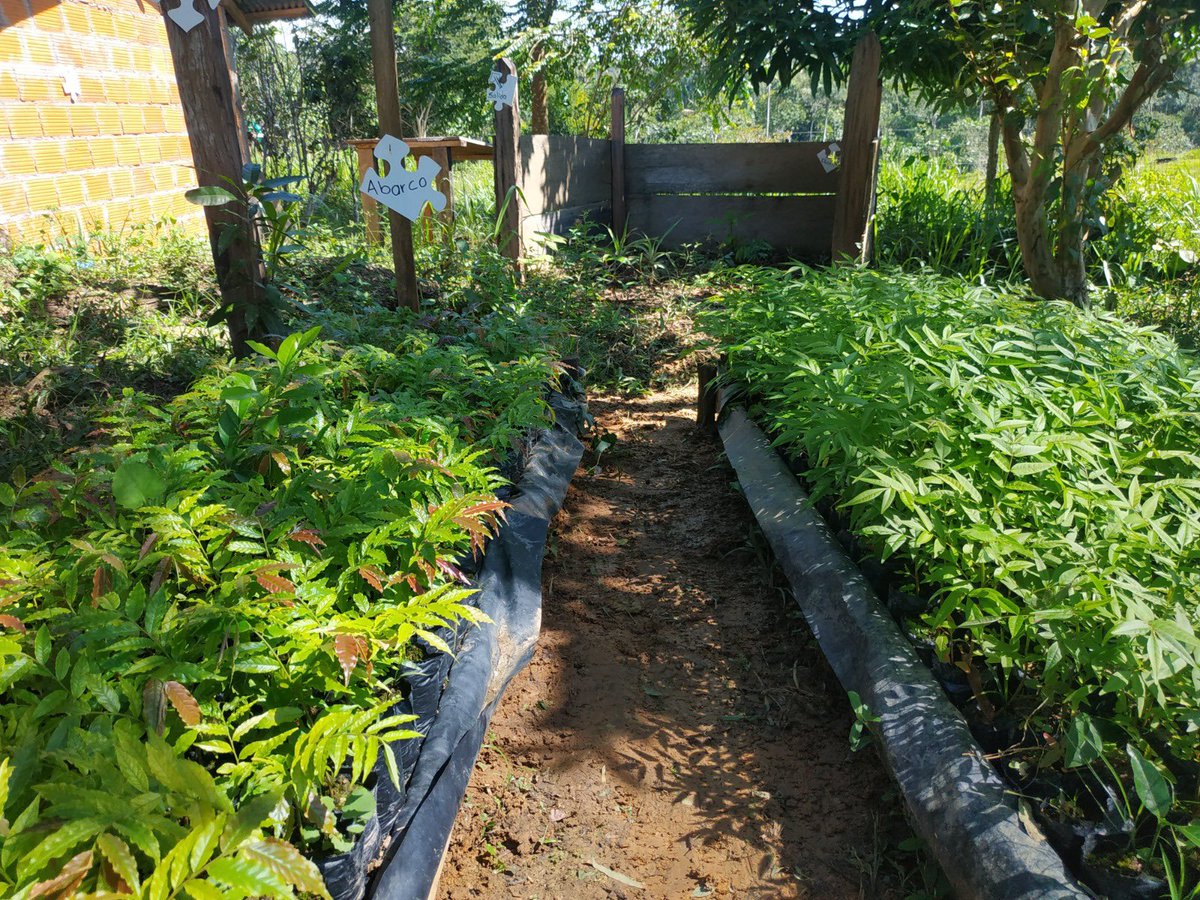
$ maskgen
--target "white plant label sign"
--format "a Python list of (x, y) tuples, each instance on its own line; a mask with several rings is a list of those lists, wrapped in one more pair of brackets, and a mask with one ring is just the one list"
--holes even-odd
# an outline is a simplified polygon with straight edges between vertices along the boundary
[(489, 75), (489, 88), (486, 96), (488, 101), (493, 103), (495, 111), (499, 111), (505, 106), (512, 106), (516, 89), (516, 76), (494, 70)]
[[(180, 5), (167, 11), (167, 16), (178, 26), (187, 33), (204, 21), (204, 16), (196, 7), (197, 0), (181, 0)], [(221, 0), (207, 0), (210, 9), (215, 11)]]
[(831, 173), (840, 166), (841, 158), (841, 149), (838, 143), (831, 143), (825, 148), (818, 152), (817, 157), (826, 173)]
[(409, 147), (402, 139), (387, 135), (380, 139), (374, 151), (374, 156), (388, 164), (388, 175), (381, 177), (374, 167), (368, 169), (360, 187), (361, 192), (411, 221), (417, 221), (426, 203), (430, 204), (435, 211), (440, 212), (446, 208), (447, 202), (445, 195), (435, 188), (436, 178), (442, 167), (429, 156), (420, 156), (416, 172), (407, 171), (401, 163), (409, 154)]

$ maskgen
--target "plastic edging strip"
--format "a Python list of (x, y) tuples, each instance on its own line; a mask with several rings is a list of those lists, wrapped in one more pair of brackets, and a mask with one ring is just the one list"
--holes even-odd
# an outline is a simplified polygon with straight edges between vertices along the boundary
[[(435, 887), (443, 855), (477, 755), (493, 714), (509, 682), (531, 659), (541, 627), (541, 566), (550, 522), (560, 507), (584, 449), (574, 430), (561, 425), (544, 433), (532, 451), (503, 526), (488, 546), (478, 581), (477, 604), (493, 623), (467, 630), (449, 672), (437, 715), (424, 741), (391, 840), (388, 857), (377, 873), (367, 894), (381, 900), (426, 900)], [(559, 423), (578, 415), (578, 410), (559, 408)]]
[(740, 407), (725, 412), (718, 431), (747, 501), (786, 574), (813, 634), (845, 690), (857, 692), (879, 722), (876, 729), (885, 762), (900, 787), (917, 833), (927, 842), (959, 897), (984, 900), (1052, 900), (1090, 896), (1078, 887), (1051, 846), (1022, 828), (1016, 804), (999, 775), (983, 755), (962, 718), (850, 559), (846, 556), (780, 456)]

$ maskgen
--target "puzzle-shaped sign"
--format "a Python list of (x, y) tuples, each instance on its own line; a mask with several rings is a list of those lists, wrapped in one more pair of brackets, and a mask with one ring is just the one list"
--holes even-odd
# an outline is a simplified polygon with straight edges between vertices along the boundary
[(489, 88), (487, 92), (487, 100), (493, 103), (495, 111), (499, 111), (506, 105), (512, 107), (517, 81), (516, 76), (494, 70), (489, 75)]
[(365, 174), (360, 189), (364, 194), (412, 221), (418, 219), (426, 203), (430, 204), (439, 213), (447, 207), (446, 196), (435, 188), (436, 178), (442, 167), (429, 156), (419, 157), (417, 171), (411, 172), (402, 167), (402, 161), (409, 155), (409, 146), (403, 141), (390, 135), (382, 137), (374, 151), (375, 157), (387, 163), (387, 176), (381, 176), (373, 166)]
[[(204, 21), (204, 15), (196, 9), (197, 0), (181, 0), (180, 5), (167, 11), (167, 15), (172, 21), (186, 32), (189, 32), (195, 27)], [(210, 9), (215, 11), (221, 0), (207, 0)]]
[(817, 157), (826, 173), (830, 173), (839, 167), (841, 162), (840, 147), (837, 143), (831, 143), (825, 148), (818, 152)]

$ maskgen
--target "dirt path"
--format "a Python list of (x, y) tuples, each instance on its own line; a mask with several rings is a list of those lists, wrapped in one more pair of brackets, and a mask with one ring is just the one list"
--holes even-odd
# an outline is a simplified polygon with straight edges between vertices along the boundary
[(616, 897), (852, 898), (891, 895), (880, 879), (880, 833), (895, 823), (889, 781), (871, 752), (850, 753), (847, 737), (852, 718), (844, 696), (808, 634), (792, 601), (774, 586), (766, 554), (716, 444), (696, 438), (692, 425), (694, 386), (655, 393), (642, 399), (592, 401), (598, 426), (619, 439), (598, 470), (580, 469), (555, 526), (544, 570), (545, 610), (541, 643), (532, 664), (509, 688), (480, 758), (448, 853), (440, 890), (444, 898), (514, 897), (545, 900)]

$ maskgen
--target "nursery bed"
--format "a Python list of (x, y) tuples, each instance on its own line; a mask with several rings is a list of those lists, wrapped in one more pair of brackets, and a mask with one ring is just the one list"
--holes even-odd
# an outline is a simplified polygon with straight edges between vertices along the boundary
[(391, 900), (421, 900), (434, 895), (442, 857), (474, 763), (492, 715), (509, 681), (528, 662), (537, 640), (541, 617), (541, 565), (549, 524), (561, 504), (584, 449), (577, 436), (581, 426), (581, 404), (557, 393), (552, 400), (558, 424), (538, 434), (528, 453), (524, 469), (512, 492), (506, 523), (489, 544), (476, 579), (476, 605), (492, 622), (475, 627), (467, 626), (446, 637), (455, 653), (433, 652), (410, 678), (410, 694), (396, 711), (418, 716), (412, 725), (424, 738), (398, 742), (397, 751), (403, 762), (404, 791), (397, 791), (381, 762), (374, 786), (378, 811), (351, 852), (317, 862), (334, 900), (359, 900), (366, 895)]
[(1025, 828), (1015, 799), (973, 739), (966, 724), (851, 561), (846, 557), (788, 468), (759, 429), (739, 407), (726, 412), (719, 426), (720, 436), (745, 496), (791, 583), (799, 605), (845, 690), (857, 692), (875, 717), (884, 760), (898, 782), (915, 827), (933, 851), (960, 896), (990, 900), (1085, 897), (1045, 839)]

